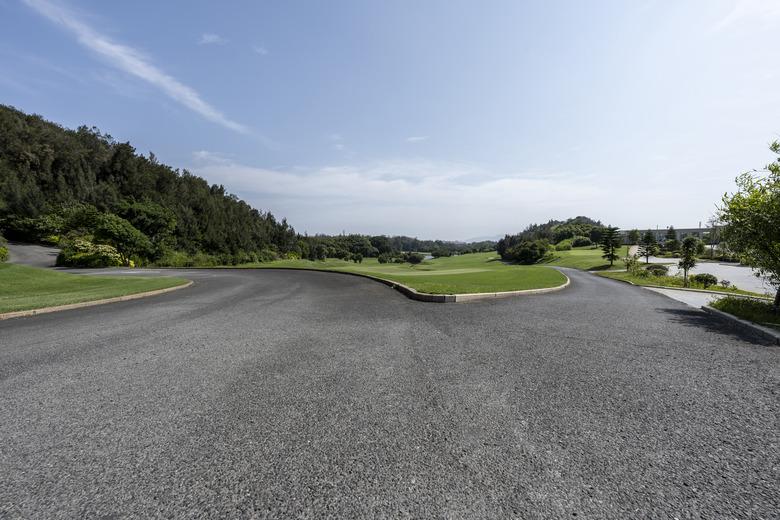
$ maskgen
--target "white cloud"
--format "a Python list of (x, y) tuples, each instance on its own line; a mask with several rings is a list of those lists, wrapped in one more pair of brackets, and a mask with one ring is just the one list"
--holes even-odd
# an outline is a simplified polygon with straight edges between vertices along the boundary
[(768, 27), (776, 27), (772, 19), (780, 17), (780, 3), (776, 0), (737, 0), (732, 10), (719, 20), (712, 27), (712, 31), (719, 31), (734, 25), (747, 21), (753, 22), (756, 21), (761, 25)]
[(264, 56), (269, 54), (269, 52), (265, 47), (257, 45), (253, 46), (252, 45), (252, 49), (256, 54)]
[(602, 188), (585, 177), (575, 177), (569, 174), (534, 174), (498, 175), (470, 165), (424, 161), (384, 161), (361, 166), (334, 166), (317, 168), (277, 170), (252, 167), (198, 152), (191, 171), (206, 178), (209, 182), (223, 184), (256, 207), (270, 210), (279, 216), (285, 216), (299, 231), (337, 233), (344, 229), (358, 232), (404, 234), (453, 239), (515, 231), (525, 222), (537, 220), (537, 215), (543, 215), (543, 219), (569, 216), (570, 208), (592, 208), (595, 201), (609, 201)]
[(428, 140), (430, 136), (410, 136), (405, 139), (407, 142), (412, 143), (422, 142)]
[(227, 40), (217, 34), (213, 33), (203, 33), (198, 43), (201, 45), (223, 45), (227, 43)]
[(201, 97), (194, 89), (182, 83), (152, 64), (150, 60), (134, 48), (115, 42), (83, 22), (62, 6), (43, 0), (24, 0), (26, 4), (53, 22), (63, 27), (75, 35), (80, 44), (107, 59), (111, 65), (154, 86), (171, 98), (206, 119), (234, 131), (245, 134), (251, 134), (250, 129), (243, 125), (230, 119), (205, 101)]

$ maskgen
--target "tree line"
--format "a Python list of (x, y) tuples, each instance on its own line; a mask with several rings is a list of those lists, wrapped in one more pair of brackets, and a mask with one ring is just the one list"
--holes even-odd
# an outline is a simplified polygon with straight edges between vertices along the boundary
[(140, 154), (128, 143), (120, 143), (97, 129), (84, 126), (71, 130), (8, 106), (0, 105), (0, 233), (13, 240), (50, 243), (63, 248), (58, 262), (64, 265), (83, 266), (139, 265), (150, 264), (176, 266), (234, 264), (289, 258), (323, 259), (327, 257), (349, 259), (383, 256), (386, 260), (401, 258), (403, 252), (426, 251), (438, 256), (495, 249), (495, 242), (466, 243), (419, 239), (405, 236), (325, 235), (301, 236), (283, 219), (277, 220), (273, 214), (255, 209), (219, 185), (210, 185), (205, 179), (160, 163), (152, 152), (147, 156)]
[(93, 128), (66, 129), (35, 115), (28, 115), (11, 107), (0, 105), (0, 227), (7, 238), (24, 241), (41, 241), (62, 245), (65, 251), (79, 250), (75, 263), (81, 258), (98, 263), (106, 253), (108, 263), (185, 261), (197, 257), (216, 263), (234, 263), (275, 257), (294, 250), (297, 245), (297, 233), (283, 218), (280, 222), (271, 213), (258, 210), (228, 192), (220, 185), (211, 185), (202, 178), (160, 163), (153, 154), (141, 155), (128, 143), (121, 143)]

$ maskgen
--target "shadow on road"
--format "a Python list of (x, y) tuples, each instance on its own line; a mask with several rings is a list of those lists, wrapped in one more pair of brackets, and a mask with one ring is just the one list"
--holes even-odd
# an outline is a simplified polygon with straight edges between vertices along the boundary
[(663, 308), (656, 308), (655, 310), (669, 315), (671, 320), (677, 323), (688, 326), (695, 327), (720, 334), (730, 336), (731, 338), (750, 341), (750, 342), (765, 345), (772, 345), (766, 339), (751, 332), (746, 330), (740, 330), (733, 327), (729, 323), (701, 311), (693, 309)]

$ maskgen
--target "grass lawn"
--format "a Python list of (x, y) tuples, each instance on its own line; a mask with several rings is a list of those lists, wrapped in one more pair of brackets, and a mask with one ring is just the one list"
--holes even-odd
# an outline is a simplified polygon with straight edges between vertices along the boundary
[[(554, 257), (550, 260), (544, 261), (542, 265), (549, 265), (573, 268), (590, 271), (617, 269), (624, 269), (625, 267), (621, 260), (616, 260), (613, 267), (609, 267), (609, 263), (602, 258), (603, 251), (599, 248), (593, 249), (589, 246), (576, 248), (566, 251), (553, 251)], [(626, 256), (628, 251), (628, 245), (620, 249), (619, 254), (621, 258)]]
[(747, 299), (726, 297), (710, 304), (712, 307), (746, 320), (780, 330), (780, 315), (773, 312), (771, 303)]
[[(642, 286), (652, 285), (675, 288), (683, 288), (683, 281), (682, 277), (672, 276), (650, 276), (645, 278), (634, 276), (627, 272), (604, 272), (598, 274), (604, 277), (626, 281), (629, 281), (637, 285), (644, 285)], [(711, 285), (706, 290), (719, 292), (727, 294), (733, 294), (762, 297), (765, 297), (765, 295), (731, 287), (727, 288), (717, 285)], [(692, 280), (689, 284), (689, 288), (696, 289), (705, 289), (703, 285), (695, 283)]]
[(556, 287), (566, 282), (565, 276), (553, 269), (542, 266), (530, 266), (508, 265), (500, 261), (497, 253), (475, 253), (471, 254), (428, 260), (415, 266), (407, 264), (379, 264), (375, 258), (367, 258), (360, 264), (334, 259), (323, 261), (293, 260), (284, 260), (238, 266), (249, 268), (291, 268), (342, 271), (369, 275), (398, 282), (422, 292), (437, 294), (453, 294), (508, 291)]
[(0, 313), (34, 309), (97, 300), (183, 285), (187, 280), (170, 277), (156, 277), (81, 275), (66, 273), (20, 265), (3, 263), (0, 267)]

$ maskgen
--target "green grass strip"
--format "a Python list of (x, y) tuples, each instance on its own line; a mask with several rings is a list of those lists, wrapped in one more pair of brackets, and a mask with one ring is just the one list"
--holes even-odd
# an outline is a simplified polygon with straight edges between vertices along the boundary
[(178, 286), (187, 283), (186, 279), (170, 277), (113, 276), (73, 274), (13, 264), (0, 264), (0, 313), (28, 310), (99, 300)]

